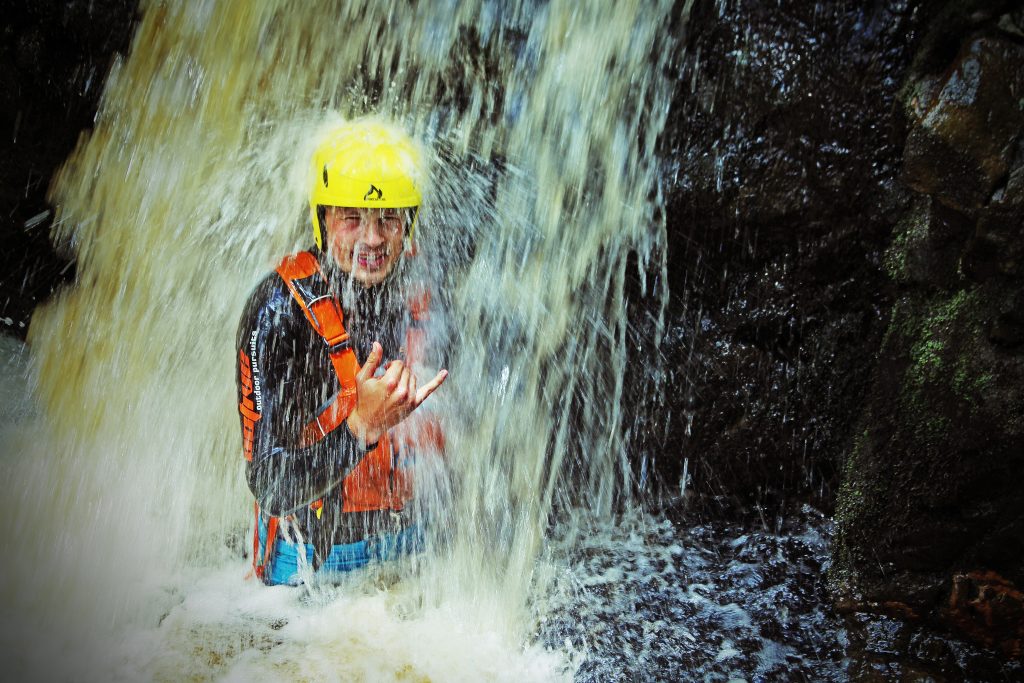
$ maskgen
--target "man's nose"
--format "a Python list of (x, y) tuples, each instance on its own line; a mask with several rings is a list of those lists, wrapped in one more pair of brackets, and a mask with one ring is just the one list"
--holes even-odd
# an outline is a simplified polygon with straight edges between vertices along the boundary
[(385, 242), (381, 227), (381, 218), (372, 211), (364, 218), (362, 228), (362, 241), (366, 246), (375, 247)]

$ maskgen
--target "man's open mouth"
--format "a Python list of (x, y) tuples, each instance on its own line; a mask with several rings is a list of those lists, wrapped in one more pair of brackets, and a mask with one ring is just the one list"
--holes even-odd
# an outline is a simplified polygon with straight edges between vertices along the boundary
[(382, 267), (386, 261), (387, 253), (385, 250), (357, 250), (355, 256), (356, 263), (362, 269), (370, 271), (376, 270)]

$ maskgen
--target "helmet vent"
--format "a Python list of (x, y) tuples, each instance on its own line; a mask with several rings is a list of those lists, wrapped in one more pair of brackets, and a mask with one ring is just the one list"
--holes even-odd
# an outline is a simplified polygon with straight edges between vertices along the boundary
[(324, 187), (328, 187), (328, 174), (327, 167), (326, 163), (323, 167), (323, 175), (322, 173)]

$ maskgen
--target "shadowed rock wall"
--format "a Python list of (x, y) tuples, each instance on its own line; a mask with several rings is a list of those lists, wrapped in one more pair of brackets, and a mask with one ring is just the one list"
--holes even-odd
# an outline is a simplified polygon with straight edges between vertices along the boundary
[(24, 338), (31, 312), (37, 303), (47, 298), (58, 284), (74, 275), (73, 265), (53, 252), (49, 239), (52, 214), (45, 198), (52, 174), (72, 150), (82, 130), (90, 126), (115, 52), (128, 48), (138, 0), (3, 0), (0, 4), (3, 25), (0, 31), (0, 209), (0, 331)]
[(1024, 354), (1024, 114), (1024, 12), (1005, 15), (964, 36), (959, 52), (943, 67), (911, 71), (901, 99), (911, 125), (903, 158), (902, 179), (912, 191), (912, 205), (901, 215), (883, 260), (888, 275), (896, 286), (896, 296), (859, 429), (848, 460), (838, 502), (838, 531), (833, 586), (847, 609), (907, 615), (939, 622), (1016, 658), (1024, 655), (1024, 510)]
[[(1022, 232), (1022, 12), (1010, 2), (774, 3), (740, 0), (721, 13), (715, 3), (695, 3), (684, 29), (685, 49), (678, 63), (679, 86), (665, 137), (669, 275), (672, 299), (662, 356), (669, 379), (661, 386), (662, 407), (635, 425), (637, 449), (653, 462), (665, 496), (677, 496), (683, 471), (689, 475), (685, 509), (704, 515), (760, 513), (766, 523), (800, 501), (837, 509), (838, 533), (831, 579), (838, 600), (852, 613), (878, 612), (949, 628), (1012, 656), (1021, 655), (1024, 501), (1020, 488), (1024, 451)], [(638, 315), (635, 339), (639, 350), (654, 328)]]
[(685, 466), (690, 477), (688, 507), (705, 511), (778, 511), (795, 501), (813, 501), (827, 510), (834, 499), (840, 465), (864, 397), (894, 293), (881, 264), (888, 237), (909, 197), (898, 179), (905, 127), (897, 102), (902, 80), (928, 25), (915, 3), (778, 3), (742, 0), (721, 13), (716, 3), (697, 3), (689, 16), (677, 90), (665, 138), (671, 303), (663, 358), (668, 372), (662, 446), (645, 449), (659, 455), (655, 469), (673, 490)]

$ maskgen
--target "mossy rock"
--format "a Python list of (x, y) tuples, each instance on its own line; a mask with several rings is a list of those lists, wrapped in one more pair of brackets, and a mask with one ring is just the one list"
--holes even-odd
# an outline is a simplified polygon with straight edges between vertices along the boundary
[(1024, 357), (991, 344), (989, 329), (1004, 302), (1014, 299), (1011, 285), (990, 283), (951, 292), (906, 294), (895, 306), (881, 350), (862, 430), (852, 444), (837, 502), (837, 542), (830, 580), (841, 595), (861, 594), (866, 601), (902, 603), (918, 614), (937, 609), (939, 595), (956, 569), (989, 568), (1020, 583), (1024, 578), (1024, 507), (1015, 484), (1024, 461)]

